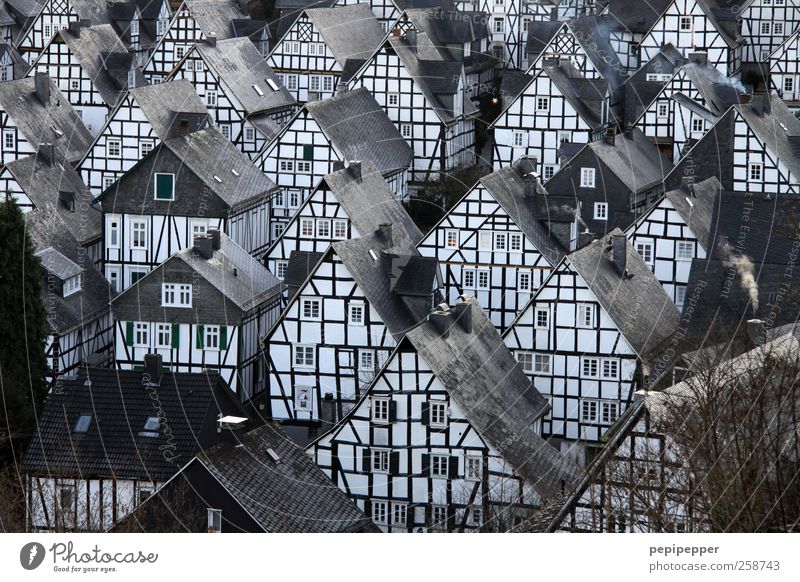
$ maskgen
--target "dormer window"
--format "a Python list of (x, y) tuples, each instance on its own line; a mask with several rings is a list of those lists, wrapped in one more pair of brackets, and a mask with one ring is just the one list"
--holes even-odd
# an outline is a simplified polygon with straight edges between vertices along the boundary
[(135, 88), (136, 78), (135, 70), (133, 69), (132, 69), (128, 71), (127, 78), (127, 84), (128, 88)]
[(157, 26), (156, 31), (159, 38), (165, 34), (167, 30), (168, 24), (168, 19), (158, 19), (156, 26)]
[(130, 32), (131, 36), (138, 35), (139, 33), (139, 24), (138, 19), (135, 18), (131, 21), (130, 26)]
[(80, 291), (81, 287), (81, 279), (80, 275), (76, 275), (65, 280), (63, 286), (63, 297), (66, 297)]
[(92, 416), (87, 414), (81, 414), (77, 419), (72, 432), (83, 434), (87, 433), (92, 420)]

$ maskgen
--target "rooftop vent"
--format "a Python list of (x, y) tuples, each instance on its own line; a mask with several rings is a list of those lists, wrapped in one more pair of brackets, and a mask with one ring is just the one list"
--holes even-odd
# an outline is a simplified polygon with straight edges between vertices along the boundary
[(276, 463), (280, 463), (281, 462), (281, 458), (278, 454), (273, 448), (270, 447), (266, 449), (267, 456), (268, 455), (272, 461)]

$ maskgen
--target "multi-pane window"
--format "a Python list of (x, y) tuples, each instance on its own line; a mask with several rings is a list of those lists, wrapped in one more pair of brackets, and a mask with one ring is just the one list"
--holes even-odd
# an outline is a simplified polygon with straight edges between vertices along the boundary
[(114, 158), (121, 158), (121, 140), (117, 138), (107, 138), (106, 149), (107, 157)]
[(507, 244), (508, 238), (506, 233), (494, 233), (494, 249), (497, 251), (507, 251)]
[(669, 108), (667, 103), (658, 103), (657, 108), (657, 117), (660, 118), (667, 118), (668, 114)]
[(690, 260), (694, 258), (694, 250), (695, 246), (693, 241), (677, 241), (676, 246), (676, 258), (680, 260)]
[(462, 286), (466, 289), (476, 289), (483, 290), (489, 288), (489, 271), (484, 269), (464, 269), (462, 273)]
[(15, 134), (14, 130), (3, 130), (3, 144), (4, 148), (9, 152), (15, 150)]
[(147, 222), (143, 220), (131, 220), (131, 247), (135, 249), (147, 249)]
[(443, 401), (429, 401), (430, 426), (442, 428), (447, 426), (447, 403)]
[(307, 174), (311, 173), (311, 161), (303, 161), (297, 160), (297, 172)]
[(348, 307), (348, 323), (352, 325), (364, 325), (364, 303), (351, 303)]
[(186, 50), (186, 46), (179, 44), (175, 46), (175, 50), (174, 51), (176, 60), (180, 60), (184, 57)]
[(388, 94), (388, 102), (389, 106), (398, 106), (399, 102), (399, 94), (397, 93), (392, 93)]
[(696, 134), (702, 134), (705, 130), (705, 121), (701, 118), (692, 118), (692, 132)]
[(205, 94), (205, 102), (206, 106), (217, 106), (217, 94), (216, 90), (207, 90)]
[(134, 346), (143, 347), (149, 346), (149, 325), (145, 322), (135, 322), (133, 326), (133, 342)]
[(156, 326), (156, 343), (157, 347), (164, 348), (168, 348), (171, 344), (171, 340), (172, 328), (171, 324), (165, 323), (158, 323)]
[(549, 97), (537, 97), (536, 102), (536, 109), (539, 111), (549, 111)]
[(359, 350), (358, 354), (359, 370), (366, 372), (374, 372), (374, 351), (370, 350)]
[(466, 459), (465, 476), (467, 480), (478, 481), (482, 479), (483, 471), (483, 461), (482, 457), (474, 456), (467, 456)]
[(298, 75), (294, 74), (289, 74), (285, 76), (286, 89), (292, 91), (296, 91), (298, 87)]
[(686, 290), (686, 286), (676, 286), (675, 291), (675, 303), (678, 308), (682, 308), (685, 302)]
[(513, 252), (522, 252), (522, 235), (519, 233), (510, 233), (509, 236), (509, 250)]
[(216, 350), (220, 349), (220, 327), (216, 325), (204, 325), (204, 343), (203, 345), (204, 349)]
[(390, 420), (389, 412), (390, 406), (390, 398), (374, 397), (372, 400), (372, 421), (379, 423), (388, 423)]
[(294, 348), (294, 364), (298, 367), (310, 368), (315, 366), (315, 350), (313, 346), (308, 346), (296, 345)]
[(524, 147), (525, 145), (524, 140), (525, 142), (525, 133), (520, 131), (514, 131), (513, 134), (513, 147)]
[(390, 451), (383, 449), (374, 449), (371, 451), (372, 459), (372, 471), (378, 473), (389, 473), (389, 463)]
[(451, 248), (459, 248), (459, 230), (448, 230), (445, 232), (445, 236), (446, 242), (445, 240), (446, 247)]
[(537, 307), (535, 310), (535, 327), (545, 329), (549, 328), (549, 309), (546, 307)]
[(290, 173), (294, 171), (294, 164), (293, 160), (279, 160), (279, 170), (282, 172), (286, 172)]
[(590, 328), (594, 327), (595, 319), (595, 306), (591, 304), (579, 304), (577, 307), (577, 313), (576, 326), (580, 328)]
[(245, 141), (250, 142), (254, 141), (255, 139), (255, 131), (253, 127), (244, 127), (244, 137)]
[(436, 529), (442, 531), (446, 530), (447, 514), (447, 507), (443, 505), (433, 505), (432, 508), (431, 519), (432, 517), (432, 526)]
[(403, 503), (392, 503), (392, 525), (403, 526), (407, 525), (407, 504)]
[(597, 422), (598, 402), (596, 401), (584, 400), (581, 404), (581, 420), (585, 422)]
[(543, 180), (546, 181), (550, 179), (554, 175), (556, 167), (553, 165), (544, 165), (543, 170)]
[(595, 188), (595, 168), (581, 168), (581, 178), (580, 187)]
[(749, 181), (761, 181), (763, 174), (763, 164), (754, 162), (749, 164), (748, 171)]
[(654, 262), (653, 259), (654, 258), (653, 251), (653, 241), (637, 240), (635, 244), (636, 250), (646, 264), (652, 267)]
[(533, 354), (530, 352), (516, 352), (516, 358), (522, 368), (524, 372), (533, 372)]
[(605, 379), (619, 379), (619, 361), (615, 359), (604, 359), (602, 365), (602, 377)]
[(505, 28), (505, 18), (493, 18), (493, 33), (503, 33)]
[(534, 374), (550, 374), (552, 367), (552, 358), (550, 354), (534, 354), (533, 357), (533, 370), (532, 370)]
[(333, 239), (345, 239), (347, 236), (347, 220), (332, 220), (333, 234)]
[(331, 224), (329, 220), (318, 219), (316, 223), (317, 237), (325, 239), (330, 238), (330, 230)]
[(406, 138), (410, 138), (412, 135), (412, 128), (411, 124), (401, 124), (401, 133), (402, 137)]
[(519, 292), (528, 293), (531, 291), (531, 273), (527, 271), (518, 271), (518, 280), (517, 289)]
[(482, 518), (483, 512), (482, 507), (475, 505), (470, 506), (471, 525), (478, 526), (482, 525)]
[(296, 41), (287, 41), (285, 44), (285, 52), (288, 54), (300, 54), (301, 50), (301, 43)]
[(303, 298), (301, 302), (301, 311), (303, 319), (310, 320), (319, 320), (321, 317), (321, 300), (318, 298)]
[(601, 422), (605, 424), (612, 424), (617, 420), (618, 416), (618, 403), (614, 402), (601, 402)]
[(785, 77), (783, 81), (783, 91), (787, 92), (791, 92), (790, 93), (794, 91), (794, 78), (792, 77)]
[(184, 284), (164, 283), (162, 286), (162, 306), (179, 307), (192, 307), (192, 288), (191, 284)]
[(314, 219), (300, 219), (300, 230), (301, 236), (306, 237), (314, 237)]
[(692, 31), (692, 17), (688, 16), (680, 16), (679, 27), (680, 31)]
[(448, 477), (449, 461), (449, 457), (446, 455), (431, 455), (430, 460), (431, 466), (430, 468), (432, 477)]
[(275, 265), (276, 271), (276, 277), (281, 280), (285, 278), (288, 267), (288, 261), (277, 261)]
[(594, 202), (594, 220), (607, 220), (608, 214), (608, 204), (604, 202)]
[(64, 281), (63, 288), (63, 296), (66, 297), (80, 290), (81, 288), (81, 276), (77, 275), (69, 278)]
[(761, 22), (760, 29), (761, 36), (762, 35), (769, 35), (771, 30), (771, 23), (769, 22)]
[(388, 525), (388, 502), (384, 501), (372, 501), (372, 512), (371, 512), (373, 521), (377, 524)]
[(598, 376), (599, 366), (599, 360), (596, 358), (585, 357), (581, 359), (582, 375), (587, 378), (595, 378)]
[(155, 144), (154, 140), (148, 139), (142, 139), (139, 144), (139, 148), (140, 158), (142, 158), (149, 154), (153, 149)]

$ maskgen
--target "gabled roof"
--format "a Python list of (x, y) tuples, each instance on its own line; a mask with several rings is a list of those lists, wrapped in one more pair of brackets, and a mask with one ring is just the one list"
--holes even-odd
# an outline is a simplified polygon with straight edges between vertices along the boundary
[(717, 116), (721, 116), (732, 106), (739, 103), (739, 95), (745, 92), (744, 86), (735, 78), (728, 79), (716, 68), (705, 63), (690, 62), (683, 65), (681, 70), (691, 81), (694, 86), (701, 94), (708, 109)]
[(175, 121), (176, 113), (188, 113), (194, 116), (208, 116), (208, 111), (190, 81), (183, 79), (177, 79), (163, 83), (132, 88), (130, 94), (152, 126), (154, 131), (162, 141), (169, 137)]
[[(24, 457), (25, 473), (32, 475), (73, 477), (83, 479), (98, 477), (152, 481), (164, 481), (173, 475), (200, 450), (217, 442), (216, 417), (220, 412), (230, 414), (241, 410), (231, 392), (217, 374), (163, 372), (159, 387), (147, 386), (144, 371), (91, 368), (81, 368), (76, 377), (63, 379), (59, 390), (51, 392), (38, 419), (38, 429)], [(157, 430), (158, 436), (141, 435), (148, 418), (159, 416), (164, 419)], [(80, 415), (92, 416), (85, 433), (73, 431)], [(159, 410), (153, 409), (153, 394), (158, 396)]]
[(627, 276), (622, 276), (608, 255), (614, 236), (624, 236), (621, 230), (616, 229), (609, 234), (570, 254), (565, 260), (578, 272), (629, 344), (644, 361), (653, 356), (654, 350), (677, 329), (680, 321), (680, 314), (674, 304), (636, 250), (625, 239)]
[(366, 88), (361, 87), (351, 91), (345, 92), (324, 100), (310, 102), (305, 105), (306, 109), (332, 144), (335, 150), (347, 160), (359, 160), (363, 162), (372, 162), (384, 175), (401, 169), (408, 168), (413, 160), (413, 151), (372, 95)]
[(634, 128), (628, 136), (625, 132), (614, 135), (614, 145), (610, 144), (605, 138), (591, 142), (585, 146), (633, 193), (644, 191), (663, 181), (665, 177), (673, 168), (672, 163), (660, 153), (659, 149), (638, 128)]
[(36, 252), (35, 255), (39, 258), (44, 269), (58, 278), (63, 281), (80, 274), (83, 269), (78, 265), (52, 247), (47, 247)]
[(235, 35), (232, 24), (233, 20), (248, 18), (249, 16), (242, 12), (238, 0), (183, 0), (188, 9), (205, 35), (215, 34), (218, 39), (225, 39)]
[(274, 294), (281, 292), (281, 282), (261, 264), (222, 232), (220, 238), (220, 249), (213, 251), (211, 258), (205, 259), (191, 247), (177, 252), (173, 257), (183, 261), (244, 311), (249, 311)]
[[(372, 532), (377, 530), (372, 521), (357, 509), (346, 493), (337, 487), (300, 447), (295, 444), (288, 435), (275, 425), (267, 424), (242, 435), (239, 446), (224, 443), (199, 453), (196, 459), (254, 519), (267, 532), (322, 533), (347, 532)], [(270, 453), (276, 454), (277, 461)]]
[(539, 20), (535, 20), (528, 23), (528, 29), (526, 41), (526, 52), (528, 56), (528, 62), (532, 63), (537, 59), (563, 28), (567, 26), (565, 22), (554, 20), (549, 20), (545, 21)]
[(722, 203), (721, 194), (721, 184), (715, 176), (700, 182), (692, 184), (690, 188), (681, 188), (666, 192), (665, 197), (672, 205), (693, 233), (704, 250), (709, 251), (712, 244), (712, 231), (715, 230), (713, 216)]
[(668, 8), (674, 0), (649, 0), (645, 2), (632, 2), (628, 0), (609, 0), (607, 7), (607, 14), (610, 20), (618, 29), (641, 34), (647, 33)]
[[(296, 102), (252, 42), (246, 38), (232, 38), (215, 42), (213, 46), (208, 43), (198, 43), (195, 48), (208, 66), (220, 79), (244, 109), (246, 115), (249, 116), (295, 106)], [(276, 86), (277, 90), (273, 89), (268, 80)]]
[(323, 39), (326, 45), (342, 68), (355, 72), (353, 65), (348, 66), (349, 61), (363, 62), (370, 57), (382, 42), (386, 35), (368, 4), (357, 3), (343, 6), (335, 6), (331, 8), (315, 8), (307, 9), (305, 13)]
[(776, 154), (781, 163), (791, 172), (795, 180), (800, 180), (800, 121), (785, 104), (779, 96), (772, 94), (754, 94), (751, 103), (739, 104), (733, 106), (751, 129), (767, 148)]
[(0, 106), (9, 116), (35, 150), (45, 143), (52, 143), (58, 156), (65, 158), (71, 163), (77, 162), (92, 144), (93, 139), (90, 133), (68, 101), (64, 97), (56, 85), (50, 79), (48, 84), (49, 96), (45, 104), (34, 92), (35, 76), (0, 83)]
[[(232, 208), (249, 202), (257, 198), (266, 196), (278, 187), (252, 163), (248, 157), (239, 150), (215, 128), (208, 128), (185, 135), (164, 140), (163, 145), (171, 151), (216, 194)], [(149, 155), (158, 155), (158, 147)]]
[(623, 127), (629, 124), (635, 124), (645, 110), (658, 96), (669, 81), (655, 80), (648, 80), (649, 74), (667, 74), (672, 76), (686, 60), (681, 53), (671, 43), (663, 46), (657, 54), (628, 78), (622, 86), (623, 96), (621, 118)]
[(408, 331), (405, 339), (425, 361), (476, 430), (514, 469), (544, 497), (557, 494), (579, 476), (581, 470), (534, 431), (534, 427), (539, 418), (547, 412), (548, 404), (528, 378), (474, 298), (466, 296), (463, 307), (471, 319), (471, 332), (461, 324), (465, 315), (457, 316), (454, 308), (441, 306), (436, 310), (441, 318), (448, 319), (446, 337), (432, 321), (428, 320)]
[(23, 78), (26, 74), (29, 68), (28, 64), (16, 50), (10, 45), (6, 43), (0, 43), (0, 58), (7, 57), (11, 61), (13, 68), (13, 78), (18, 79)]
[(602, 126), (602, 106), (609, 86), (608, 82), (602, 79), (588, 79), (573, 65), (569, 61), (561, 60), (557, 66), (544, 65), (542, 73), (549, 76), (565, 98), (587, 124), (596, 130)]
[(318, 263), (325, 254), (321, 252), (293, 250), (290, 255), (284, 277), (284, 283), (288, 288), (290, 300), (293, 295), (306, 280), (316, 267)]
[(608, 84), (614, 88), (619, 87), (624, 82), (628, 75), (626, 68), (622, 65), (616, 52), (610, 42), (609, 33), (610, 24), (609, 17), (600, 15), (586, 14), (577, 17), (569, 22), (568, 26), (594, 66)]
[(5, 0), (5, 3), (10, 6), (23, 17), (29, 18), (37, 16), (41, 10), (46, 0)]
[(752, 0), (696, 0), (697, 4), (704, 12), (723, 40), (731, 47), (735, 47), (745, 42), (742, 36), (738, 33), (736, 23), (741, 17), (741, 7)]

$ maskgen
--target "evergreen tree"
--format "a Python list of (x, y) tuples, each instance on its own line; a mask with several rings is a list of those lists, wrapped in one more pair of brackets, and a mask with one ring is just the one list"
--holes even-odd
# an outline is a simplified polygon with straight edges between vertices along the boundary
[(0, 203), (0, 291), (0, 458), (8, 456), (11, 451), (9, 445), (18, 453), (22, 452), (36, 429), (36, 412), (46, 396), (46, 382), (47, 362), (45, 354), (46, 326), (46, 312), (40, 295), (43, 276), (42, 268), (26, 231), (26, 224), (22, 213), (14, 200), (6, 195), (6, 200)]

